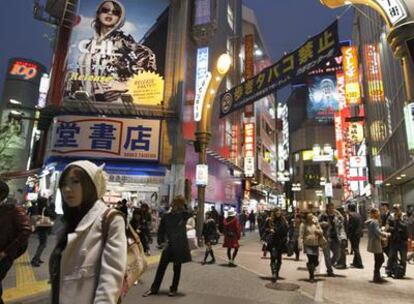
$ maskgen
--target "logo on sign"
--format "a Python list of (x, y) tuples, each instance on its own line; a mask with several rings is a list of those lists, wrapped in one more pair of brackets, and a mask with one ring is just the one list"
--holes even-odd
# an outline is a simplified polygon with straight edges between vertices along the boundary
[(19, 76), (26, 80), (32, 79), (32, 78), (36, 77), (36, 76), (38, 72), (38, 68), (35, 64), (23, 61), (18, 61), (14, 62), (12, 67), (10, 70), (9, 74), (15, 76)]

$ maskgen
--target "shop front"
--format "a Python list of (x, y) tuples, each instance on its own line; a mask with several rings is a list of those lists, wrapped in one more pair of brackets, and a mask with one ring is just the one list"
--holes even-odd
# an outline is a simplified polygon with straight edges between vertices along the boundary
[[(234, 168), (229, 167), (229, 164), (223, 162), (211, 155), (207, 155), (208, 173), (208, 184), (206, 188), (205, 208), (205, 212), (210, 211), (213, 206), (220, 212), (226, 216), (228, 211), (232, 210), (236, 211), (240, 211), (240, 207), (242, 194), (242, 182), (241, 177), (234, 176)], [(198, 154), (194, 152), (194, 147), (191, 145), (187, 145), (186, 150), (185, 173), (185, 178), (191, 181), (191, 204), (194, 208), (198, 204), (197, 199), (196, 172), (196, 166), (198, 163)]]
[(90, 160), (99, 166), (105, 165), (104, 169), (108, 177), (106, 194), (103, 199), (109, 204), (114, 204), (123, 199), (127, 199), (131, 206), (137, 206), (141, 202), (145, 202), (155, 209), (161, 206), (164, 201), (168, 202), (168, 185), (164, 182), (168, 169), (159, 163), (159, 155), (160, 121), (155, 120), (112, 118), (103, 118), (83, 116), (58, 116), (55, 121), (51, 139), (49, 143), (48, 152), (40, 183), (40, 192), (46, 196), (53, 196), (57, 212), (61, 213), (61, 200), (58, 189), (58, 180), (63, 169), (71, 162), (82, 159)]

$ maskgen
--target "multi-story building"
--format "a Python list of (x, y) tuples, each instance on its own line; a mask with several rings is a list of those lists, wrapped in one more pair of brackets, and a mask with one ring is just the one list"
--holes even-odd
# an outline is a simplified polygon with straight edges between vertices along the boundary
[(407, 144), (407, 137), (404, 120), (404, 104), (405, 100), (403, 75), (400, 62), (395, 58), (387, 41), (386, 27), (381, 16), (369, 7), (361, 6), (355, 13), (355, 19), (353, 31), (353, 40), (359, 48), (359, 55), (363, 72), (363, 91), (367, 118), (366, 130), (368, 137), (368, 152), (371, 175), (370, 180), (373, 191), (368, 191), (368, 196), (372, 196), (375, 202), (387, 201), (391, 203), (400, 203), (406, 207), (413, 204), (414, 194), (413, 188), (414, 184), (414, 163)]

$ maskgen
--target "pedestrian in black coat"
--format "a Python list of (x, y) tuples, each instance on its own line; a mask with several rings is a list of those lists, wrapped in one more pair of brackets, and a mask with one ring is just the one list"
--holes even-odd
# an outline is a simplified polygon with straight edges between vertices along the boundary
[(207, 261), (208, 256), (211, 255), (211, 261), (207, 264), (214, 264), (215, 262), (215, 258), (212, 246), (215, 241), (217, 237), (217, 228), (216, 224), (214, 220), (211, 216), (211, 212), (207, 212), (206, 215), (206, 219), (203, 225), (203, 227), (202, 234), (205, 242), (206, 248), (205, 255), (204, 259), (202, 263), (203, 265), (207, 263)]
[(170, 287), (168, 296), (176, 296), (181, 273), (181, 267), (182, 263), (191, 262), (191, 256), (187, 236), (186, 225), (187, 221), (191, 215), (186, 209), (186, 203), (185, 198), (181, 195), (177, 195), (171, 203), (171, 212), (167, 213), (162, 217), (158, 232), (158, 244), (167, 243), (162, 253), (154, 281), (151, 287), (143, 296), (145, 297), (159, 293), (158, 292), (161, 284), (167, 267), (170, 262), (174, 263), (173, 269), (174, 273), (172, 285)]
[(351, 247), (354, 254), (353, 262), (350, 265), (356, 268), (363, 268), (363, 265), (361, 257), (359, 248), (360, 240), (362, 236), (362, 227), (363, 223), (362, 220), (361, 215), (356, 212), (356, 207), (353, 203), (347, 206), (349, 211), (348, 230), (348, 236), (351, 243)]

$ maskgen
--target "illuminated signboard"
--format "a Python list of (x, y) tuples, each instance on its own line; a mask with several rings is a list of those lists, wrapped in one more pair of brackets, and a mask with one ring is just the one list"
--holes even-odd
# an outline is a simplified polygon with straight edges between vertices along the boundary
[(399, 22), (407, 18), (407, 12), (403, 3), (403, 1), (399, 0), (375, 0), (375, 2), (379, 4), (382, 9), (385, 13), (392, 26), (396, 25)]
[(307, 107), (307, 115), (310, 120), (314, 118), (319, 121), (333, 121), (334, 113), (339, 110), (338, 97), (336, 85), (336, 74), (325, 74), (323, 75), (319, 75), (313, 76), (308, 79), (308, 85), (309, 91)]
[[(245, 52), (244, 71), (244, 77), (245, 79), (249, 79), (253, 77), (254, 75), (254, 60), (253, 56), (254, 48), (254, 35), (250, 34), (245, 36), (244, 47)], [(254, 107), (251, 103), (245, 107), (245, 117), (252, 117), (254, 114)]]
[(197, 164), (196, 167), (196, 185), (205, 186), (209, 185), (208, 184), (208, 165), (202, 164)]
[(369, 97), (372, 102), (380, 102), (384, 100), (384, 92), (382, 76), (381, 68), (380, 63), (380, 59), (377, 45), (372, 44), (364, 45), (364, 55), (366, 63), (366, 75), (368, 87), (368, 93)]
[(244, 126), (244, 167), (245, 175), (246, 177), (250, 177), (254, 176), (255, 170), (255, 124), (253, 123), (246, 123)]
[(16, 60), (12, 65), (9, 74), (13, 76), (20, 77), (25, 80), (27, 80), (32, 79), (36, 77), (38, 73), (38, 65), (34, 63), (26, 61), (20, 60)]
[(410, 103), (404, 107), (404, 115), (406, 131), (408, 149), (410, 150), (414, 150), (414, 103)]
[(77, 22), (74, 24), (69, 44), (70, 48), (68, 53), (66, 83), (64, 94), (65, 100), (73, 102), (79, 100), (79, 91), (88, 96), (92, 102), (123, 103), (123, 93), (132, 97), (133, 104), (144, 105), (159, 105), (163, 102), (164, 88), (163, 72), (165, 67), (160, 65), (165, 59), (166, 31), (162, 26), (167, 23), (168, 18), (160, 18), (170, 3), (168, 0), (137, 1), (133, 0), (108, 1), (95, 0), (80, 1), (77, 12)]
[(355, 104), (361, 104), (361, 95), (359, 81), (359, 68), (358, 63), (357, 50), (355, 46), (348, 47), (342, 47), (343, 61), (343, 69), (345, 77), (345, 93), (346, 101), (348, 105)]
[(209, 59), (209, 47), (197, 48), (196, 74), (196, 85), (195, 83), (196, 92), (194, 104), (194, 121), (200, 121), (202, 117), (202, 112), (205, 95), (207, 91), (208, 86), (211, 80), (211, 74), (208, 69)]
[(160, 120), (112, 118), (102, 118), (83, 116), (58, 116), (53, 126), (52, 139), (50, 145), (50, 155), (68, 157), (111, 158), (141, 160), (156, 161), (159, 159)]

